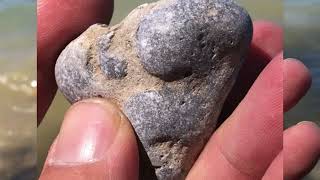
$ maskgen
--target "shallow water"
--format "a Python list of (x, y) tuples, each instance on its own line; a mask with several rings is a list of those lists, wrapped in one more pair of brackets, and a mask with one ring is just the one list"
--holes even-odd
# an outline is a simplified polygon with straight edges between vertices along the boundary
[(35, 121), (36, 117), (36, 97), (35, 46), (35, 32), (36, 28), (35, 9), (35, 1), (27, 0), (0, 0), (0, 66), (0, 92), (1, 96), (0, 107), (1, 111), (0, 124), (0, 176), (2, 180), (11, 179), (34, 179), (35, 175), (36, 161), (36, 133), (35, 131), (36, 125)]

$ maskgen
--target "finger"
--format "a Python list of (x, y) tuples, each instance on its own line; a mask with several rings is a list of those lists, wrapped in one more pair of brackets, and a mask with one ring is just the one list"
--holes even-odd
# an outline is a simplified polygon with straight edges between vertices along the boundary
[(244, 63), (242, 68), (239, 73), (238, 78), (226, 101), (223, 109), (219, 118), (220, 125), (224, 120), (228, 118), (244, 97), (256, 79), (268, 63), (279, 53), (283, 50), (283, 35), (282, 28), (274, 23), (263, 21), (255, 21), (254, 24), (253, 38), (248, 56), (248, 57)]
[(273, 161), (271, 165), (269, 167), (262, 179), (263, 180), (282, 180), (284, 178), (283, 171), (283, 151), (281, 151), (278, 155)]
[[(284, 61), (284, 93), (283, 97), (284, 101), (284, 111), (287, 111), (295, 105), (302, 97), (307, 91), (309, 88), (311, 84), (311, 78), (310, 74), (308, 70), (300, 61), (293, 59), (288, 59)], [(271, 164), (263, 178), (263, 180), (266, 180), (281, 179), (285, 176), (283, 176), (283, 171), (279, 169), (283, 169), (283, 151), (282, 151)]]
[(310, 172), (320, 157), (320, 129), (314, 123), (308, 122), (304, 122), (286, 130), (284, 134), (284, 149), (276, 158), (268, 169), (263, 179), (264, 180), (272, 180), (276, 179), (295, 180), (300, 179)]
[(320, 157), (320, 130), (318, 126), (313, 123), (309, 122), (303, 122), (286, 130), (284, 134), (284, 180), (293, 180), (300, 179), (306, 175), (313, 168)]
[(41, 175), (40, 180), (54, 180), (52, 179), (67, 180), (73, 179), (82, 180), (91, 179), (98, 180), (119, 179), (117, 180), (137, 179), (139, 162), (138, 157), (138, 150), (134, 132), (129, 122), (117, 107), (109, 102), (105, 102), (99, 99), (92, 99), (77, 103), (70, 108), (66, 115), (61, 129), (59, 134), (51, 148), (49, 153)]
[(300, 61), (293, 59), (289, 59), (284, 61), (284, 110), (285, 112), (289, 110), (295, 105), (297, 104), (300, 99), (304, 96), (310, 87), (311, 85), (311, 76), (308, 70)]
[(59, 54), (68, 43), (75, 38), (92, 24), (97, 23), (107, 23), (111, 19), (113, 8), (113, 0), (92, 0), (88, 1), (68, 0), (39, 0), (37, 4), (38, 29), (37, 34), (37, 62), (38, 72), (37, 76), (38, 82), (38, 105), (37, 114), (38, 124), (39, 124), (48, 108), (55, 94), (57, 88), (54, 76), (54, 68), (55, 62)]
[(252, 43), (252, 48), (250, 52), (254, 54), (258, 55), (258, 53), (262, 53), (266, 56), (269, 58), (264, 60), (269, 61), (275, 57), (279, 53), (283, 50), (283, 28), (278, 25), (271, 22), (265, 21), (255, 21), (254, 26), (255, 30), (254, 31)]
[(205, 179), (236, 179), (240, 180), (255, 179), (261, 179), (264, 173), (272, 161), (282, 148), (283, 114), (283, 109), (282, 105), (283, 99), (283, 70), (282, 66), (283, 62), (282, 54), (279, 54), (265, 69), (258, 78), (250, 90), (247, 95), (227, 121), (216, 131), (207, 144), (190, 173), (190, 179), (198, 179), (198, 175)]

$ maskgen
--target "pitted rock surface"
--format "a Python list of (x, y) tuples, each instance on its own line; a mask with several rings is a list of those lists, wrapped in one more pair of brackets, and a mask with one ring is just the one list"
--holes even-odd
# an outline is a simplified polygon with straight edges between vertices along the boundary
[(61, 54), (56, 65), (56, 79), (60, 90), (71, 103), (84, 99), (94, 97), (100, 97), (109, 99), (118, 104), (131, 122), (134, 128), (140, 143), (140, 179), (178, 180), (184, 179), (207, 141), (214, 131), (218, 117), (226, 97), (231, 89), (243, 62), (252, 37), (252, 22), (247, 12), (231, 0), (162, 0), (157, 2), (140, 6), (132, 12), (118, 25), (111, 27), (100, 24), (93, 25), (79, 37), (69, 44)]

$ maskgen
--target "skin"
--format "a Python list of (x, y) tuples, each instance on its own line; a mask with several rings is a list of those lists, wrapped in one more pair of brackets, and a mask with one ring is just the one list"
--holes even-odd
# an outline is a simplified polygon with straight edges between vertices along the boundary
[[(199, 179), (278, 180), (278, 179), (297, 180), (306, 175), (313, 167), (319, 158), (320, 154), (320, 129), (312, 122), (303, 122), (283, 131), (283, 113), (291, 109), (303, 96), (310, 86), (311, 82), (310, 74), (304, 65), (296, 59), (283, 59), (282, 50), (282, 29), (278, 26), (269, 22), (257, 21), (254, 25), (254, 35), (248, 59), (241, 70), (238, 81), (229, 96), (220, 119), (221, 125), (212, 136), (189, 173), (187, 180)], [(133, 130), (128, 120), (124, 117), (116, 106), (102, 99), (92, 99), (74, 104), (66, 114), (60, 132), (50, 150), (40, 178), (41, 180), (66, 179), (138, 179), (138, 167), (139, 161), (136, 141)], [(108, 23), (111, 18), (113, 7), (113, 2), (106, 0), (79, 1), (75, 0), (38, 0), (38, 124), (42, 120), (56, 92), (57, 87), (54, 80), (54, 64), (60, 52), (71, 40), (75, 38), (91, 24), (96, 23)], [(241, 82), (241, 86), (236, 85)]]

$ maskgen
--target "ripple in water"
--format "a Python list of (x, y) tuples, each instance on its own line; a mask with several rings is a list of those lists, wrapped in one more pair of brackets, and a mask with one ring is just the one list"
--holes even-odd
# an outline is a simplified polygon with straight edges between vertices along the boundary
[(25, 178), (20, 179), (28, 180), (33, 178), (27, 178), (27, 174), (34, 177), (36, 164), (36, 133), (35, 131), (36, 127), (35, 123), (36, 105), (36, 93), (37, 81), (22, 73), (0, 73), (0, 91), (1, 97), (0, 106), (1, 110), (0, 127), (0, 176), (2, 180), (18, 179), (22, 173)]

